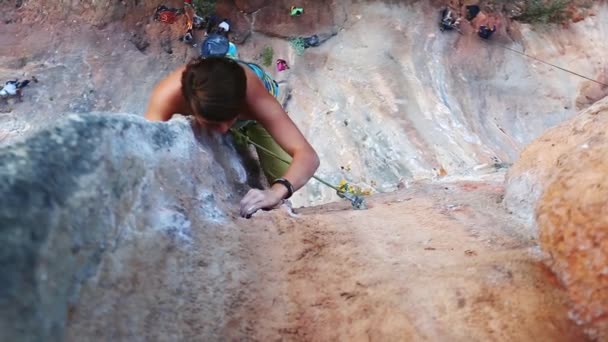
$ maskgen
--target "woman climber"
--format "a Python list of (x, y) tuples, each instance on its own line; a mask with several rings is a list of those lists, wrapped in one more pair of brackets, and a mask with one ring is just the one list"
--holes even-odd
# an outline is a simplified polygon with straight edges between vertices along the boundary
[[(176, 113), (194, 116), (196, 122), (203, 127), (224, 134), (232, 130), (245, 135), (250, 140), (265, 149), (257, 149), (260, 164), (271, 186), (265, 190), (251, 189), (240, 202), (240, 215), (248, 218), (260, 209), (268, 210), (276, 207), (307, 183), (319, 166), (319, 159), (315, 151), (278, 102), (276, 98), (279, 90), (277, 83), (256, 64), (243, 62), (226, 56), (229, 48), (226, 38), (225, 45), (203, 46), (203, 51), (212, 52), (185, 65), (180, 67), (158, 83), (152, 93), (145, 116), (148, 120), (167, 121)], [(269, 151), (292, 163), (288, 164), (266, 152)]]

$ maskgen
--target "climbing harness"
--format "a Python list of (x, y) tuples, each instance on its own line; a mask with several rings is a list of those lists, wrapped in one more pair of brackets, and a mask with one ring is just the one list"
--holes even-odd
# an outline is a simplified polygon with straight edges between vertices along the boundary
[(510, 51), (521, 55), (534, 60), (553, 67), (571, 74), (593, 82), (598, 84), (604, 87), (608, 87), (608, 84), (599, 81), (567, 69), (543, 60), (512, 48), (502, 44), (494, 42), (495, 43), (490, 43), (490, 41), (482, 40), (489, 44), (493, 44), (500, 47)]
[[(337, 187), (317, 176), (313, 174), (313, 178), (318, 181), (322, 184), (336, 191), (337, 195), (341, 198), (344, 198), (350, 201), (353, 208), (358, 210), (362, 210), (367, 209), (365, 201), (363, 197), (350, 192), (351, 189), (349, 185), (347, 184), (341, 187)], [(266, 148), (254, 142), (245, 134), (234, 128), (229, 129), (239, 140), (244, 141), (258, 148), (273, 157), (285, 163), (290, 164), (290, 162), (282, 158), (273, 152)]]

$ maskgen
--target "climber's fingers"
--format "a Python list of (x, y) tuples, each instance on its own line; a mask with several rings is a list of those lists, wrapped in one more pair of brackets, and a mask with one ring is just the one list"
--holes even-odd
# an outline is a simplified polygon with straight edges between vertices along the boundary
[(268, 190), (264, 191), (256, 189), (251, 189), (247, 194), (241, 201), (240, 206), (240, 214), (242, 217), (249, 218), (256, 212), (261, 209), (271, 209), (275, 207), (280, 204), (282, 199), (275, 193)]

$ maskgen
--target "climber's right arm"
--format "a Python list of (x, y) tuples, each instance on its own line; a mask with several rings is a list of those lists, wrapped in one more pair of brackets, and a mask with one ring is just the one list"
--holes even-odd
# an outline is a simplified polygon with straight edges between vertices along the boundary
[(190, 115), (190, 111), (182, 94), (181, 77), (186, 66), (182, 66), (157, 83), (151, 95), (145, 115), (145, 118), (152, 121), (167, 121), (176, 113), (187, 115)]

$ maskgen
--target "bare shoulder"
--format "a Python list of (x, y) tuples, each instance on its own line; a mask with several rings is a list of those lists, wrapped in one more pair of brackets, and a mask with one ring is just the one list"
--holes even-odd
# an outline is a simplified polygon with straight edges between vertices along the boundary
[(157, 83), (151, 95), (145, 115), (147, 119), (155, 121), (166, 121), (170, 119), (173, 114), (178, 113), (189, 115), (188, 107), (182, 94), (181, 76), (186, 67), (185, 65), (173, 71), (166, 77)]

